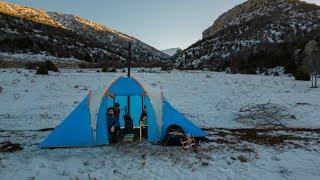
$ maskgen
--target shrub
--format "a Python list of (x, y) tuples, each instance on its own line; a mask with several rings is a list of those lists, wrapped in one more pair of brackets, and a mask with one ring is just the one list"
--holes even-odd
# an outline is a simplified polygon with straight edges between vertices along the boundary
[(253, 68), (246, 68), (244, 69), (243, 69), (239, 72), (242, 74), (257, 74), (257, 71)]
[(52, 61), (48, 60), (47, 59), (44, 63), (44, 66), (48, 69), (46, 70), (50, 70), (54, 72), (59, 72), (58, 68)]
[(93, 62), (93, 60), (91, 56), (89, 55), (91, 54), (86, 53), (84, 57), (83, 58), (84, 61), (89, 62)]
[(4, 90), (4, 89), (1, 85), (0, 87), (0, 92), (1, 94)]
[(303, 67), (299, 67), (299, 69), (298, 67), (294, 73), (295, 80), (299, 80), (310, 81), (310, 75)]
[(28, 62), (25, 64), (25, 68), (28, 69), (36, 70), (40, 63), (34, 62)]
[(47, 61), (41, 63), (38, 67), (36, 74), (48, 74), (48, 71), (59, 72), (58, 68), (52, 61), (48, 60), (45, 60)]
[(102, 67), (101, 72), (108, 72), (108, 67)]
[(161, 71), (169, 71), (173, 69), (169, 66), (162, 66), (161, 69)]
[(81, 63), (80, 65), (79, 63), (79, 68), (85, 69), (86, 67), (87, 69), (87, 65), (85, 63)]
[(48, 74), (48, 70), (46, 66), (42, 64), (42, 65), (39, 66), (37, 70), (36, 74), (47, 75)]
[(116, 68), (112, 67), (103, 67), (101, 71), (102, 72), (116, 72)]

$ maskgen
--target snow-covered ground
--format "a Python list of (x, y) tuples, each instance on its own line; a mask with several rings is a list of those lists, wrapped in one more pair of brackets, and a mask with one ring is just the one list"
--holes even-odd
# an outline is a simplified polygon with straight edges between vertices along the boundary
[[(209, 142), (200, 144), (205, 150), (200, 152), (186, 151), (178, 147), (166, 147), (144, 143), (121, 144), (92, 148), (83, 148), (44, 150), (36, 148), (38, 144), (51, 132), (27, 131), (56, 127), (63, 119), (82, 99), (90, 91), (107, 84), (123, 73), (98, 73), (94, 70), (85, 70), (81, 72), (75, 69), (63, 70), (59, 73), (41, 76), (32, 71), (21, 69), (0, 69), (0, 86), (4, 88), (0, 95), (0, 131), (0, 142), (9, 140), (15, 143), (21, 143), (24, 149), (13, 153), (0, 153), (0, 179), (132, 179), (262, 179), (320, 179), (320, 160), (319, 131), (309, 132), (280, 132), (280, 134), (297, 136), (280, 145), (266, 145), (250, 141), (235, 141), (229, 144), (224, 141), (221, 143), (217, 137), (226, 139), (238, 136), (234, 134), (222, 137), (220, 130), (209, 131)], [(176, 71), (169, 73), (132, 73), (144, 83), (163, 89), (164, 94), (174, 106), (201, 127), (206, 128), (251, 128), (234, 120), (239, 109), (243, 106), (250, 104), (258, 104), (270, 102), (284, 106), (297, 118), (285, 122), (287, 127), (310, 128), (320, 128), (320, 89), (311, 89), (309, 82), (297, 81), (285, 75), (278, 76), (248, 75), (237, 75), (213, 72), (190, 71), (184, 72)], [(220, 131), (216, 136), (215, 131)]]

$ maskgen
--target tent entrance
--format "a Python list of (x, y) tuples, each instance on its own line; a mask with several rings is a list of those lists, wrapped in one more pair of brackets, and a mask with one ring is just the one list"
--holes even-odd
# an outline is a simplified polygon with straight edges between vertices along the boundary
[[(126, 135), (124, 130), (125, 124), (124, 116), (128, 113), (128, 96), (105, 96), (102, 101), (97, 115), (96, 137), (96, 141), (98, 145), (103, 144), (108, 144), (108, 131), (100, 128), (103, 127), (107, 130), (106, 124), (107, 109), (114, 106), (115, 103), (119, 103), (120, 107), (120, 115), (119, 117), (121, 132), (125, 136)], [(140, 128), (139, 123), (142, 112), (144, 107), (146, 108), (148, 119), (147, 128), (147, 132), (150, 132), (149, 127), (155, 126), (155, 114), (148, 96), (132, 95), (130, 98), (130, 115), (132, 119), (133, 125), (133, 134), (135, 135), (134, 139), (135, 141), (140, 139)], [(145, 136), (147, 134), (148, 137), (143, 138), (149, 140), (149, 133), (144, 133)], [(104, 136), (103, 138), (100, 137)], [(102, 142), (101, 140), (98, 139), (102, 139)]]
[[(139, 126), (139, 122), (142, 111), (142, 96), (138, 96), (134, 95), (136, 96), (130, 96), (130, 115), (133, 121), (133, 125), (134, 127), (138, 127)], [(112, 101), (108, 107), (113, 107), (115, 102), (120, 104), (120, 119), (119, 117), (120, 122), (120, 126), (123, 128), (125, 124), (124, 120), (124, 116), (128, 113), (128, 96), (115, 96), (112, 100)]]
[[(146, 105), (145, 104), (144, 96), (139, 96), (136, 95), (132, 96), (115, 96), (113, 99), (113, 104), (115, 103), (119, 103), (120, 107), (120, 124), (122, 131), (123, 137), (123, 141), (125, 142), (130, 141), (130, 138), (133, 138), (135, 141), (139, 140), (141, 135), (144, 139), (148, 139), (147, 134), (147, 132), (148, 126), (140, 127), (140, 119), (143, 112), (143, 110), (144, 106), (148, 112), (148, 110), (152, 111), (152, 109), (147, 109)], [(133, 128), (132, 132), (127, 132), (125, 128), (126, 123), (125, 122), (125, 115), (129, 115), (132, 119)], [(134, 135), (134, 137), (131, 137), (131, 135)]]

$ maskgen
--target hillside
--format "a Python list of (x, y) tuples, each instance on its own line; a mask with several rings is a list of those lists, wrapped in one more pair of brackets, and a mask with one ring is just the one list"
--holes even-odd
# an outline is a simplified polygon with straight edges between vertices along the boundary
[(179, 48), (169, 48), (171, 49), (162, 50), (162, 52), (170, 56), (172, 56), (183, 49)]
[[(216, 70), (226, 67), (231, 66), (230, 63), (236, 64), (242, 61), (248, 61), (248, 58), (259, 55), (267, 56), (276, 54), (277, 57), (272, 58), (274, 62), (264, 62), (267, 66), (288, 64), (288, 62), (284, 63), (280, 61), (287, 61), (300, 46), (309, 39), (319, 35), (320, 25), (320, 7), (297, 0), (249, 0), (237, 6), (223, 14), (215, 21), (213, 25), (206, 29), (203, 33), (203, 38), (180, 53), (175, 59), (176, 66), (183, 68), (196, 68), (201, 69), (206, 68)], [(240, 70), (236, 66), (235, 71)], [(265, 61), (273, 61), (269, 59)], [(284, 51), (278, 50), (283, 49)]]
[[(158, 65), (166, 62), (169, 58), (169, 56), (144, 43), (133, 37), (124, 34), (107, 27), (74, 15), (52, 12), (47, 12), (37, 9), (0, 1), (0, 52), (7, 54), (21, 54), (22, 59), (31, 55), (51, 56), (63, 59), (71, 59), (82, 60), (90, 62), (106, 62), (109, 64), (121, 65), (126, 60), (129, 41), (132, 42), (133, 63), (140, 66), (145, 66)], [(3, 58), (8, 56), (1, 56)], [(31, 60), (27, 58), (26, 60)]]

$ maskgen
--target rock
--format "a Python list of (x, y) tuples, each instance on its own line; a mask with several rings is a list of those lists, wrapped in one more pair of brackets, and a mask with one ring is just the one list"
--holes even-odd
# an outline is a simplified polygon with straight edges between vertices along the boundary
[(64, 170), (61, 174), (61, 176), (69, 176), (71, 174), (69, 173), (65, 171)]
[(238, 156), (238, 160), (240, 160), (240, 162), (249, 162), (249, 159), (243, 155), (239, 155), (241, 156)]
[(209, 162), (207, 161), (202, 161), (201, 165), (202, 163), (202, 166), (208, 166), (209, 164)]
[(89, 164), (89, 161), (85, 161), (83, 164), (86, 166), (90, 165)]
[(146, 162), (142, 161), (144, 162), (141, 162), (141, 165), (144, 166), (146, 165)]

